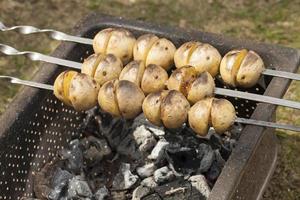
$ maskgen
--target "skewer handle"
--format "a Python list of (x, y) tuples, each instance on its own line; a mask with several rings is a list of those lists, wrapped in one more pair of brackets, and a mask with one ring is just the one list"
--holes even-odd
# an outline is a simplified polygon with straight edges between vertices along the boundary
[(283, 71), (278, 70), (266, 69), (261, 73), (264, 75), (266, 75), (278, 77), (290, 79), (298, 81), (300, 81), (300, 74)]
[(93, 44), (93, 40), (88, 38), (78, 37), (80, 36), (74, 36), (58, 31), (51, 29), (41, 29), (31, 26), (18, 26), (6, 27), (0, 20), (0, 30), (4, 32), (4, 31), (8, 31), (15, 30), (22, 34), (26, 34), (43, 33), (49, 33), (50, 37), (56, 40), (63, 41), (75, 42), (78, 43), (91, 45)]
[(0, 79), (6, 79), (10, 81), (12, 83), (22, 85), (28, 86), (41, 89), (51, 90), (53, 91), (54, 89), (52, 85), (51, 85), (40, 83), (35, 82), (31, 81), (24, 80), (9, 76), (6, 76), (0, 75)]

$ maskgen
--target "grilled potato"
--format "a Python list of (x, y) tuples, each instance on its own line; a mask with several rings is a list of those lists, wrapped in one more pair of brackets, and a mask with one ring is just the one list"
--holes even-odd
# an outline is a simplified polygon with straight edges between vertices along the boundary
[(215, 85), (214, 80), (211, 75), (207, 72), (203, 72), (198, 75), (196, 70), (195, 67), (189, 66), (185, 66), (175, 70), (171, 75), (167, 83), (167, 86), (169, 90), (175, 90), (179, 91), (187, 97), (188, 101), (192, 104), (193, 104), (202, 99), (208, 97), (212, 97), (214, 93), (214, 91)]
[(176, 48), (173, 43), (165, 38), (159, 38), (156, 36), (152, 34), (146, 34), (138, 38), (133, 51), (134, 60), (141, 60), (146, 63), (144, 64), (147, 66), (151, 64), (155, 64), (160, 66), (166, 70), (168, 70), (172, 67), (173, 63), (174, 55)]
[(223, 58), (221, 62), (220, 69), (220, 73), (224, 82), (229, 85), (234, 87), (239, 86), (247, 88), (254, 86), (257, 82), (261, 74), (264, 69), (264, 65), (263, 61), (260, 56), (253, 51), (249, 51), (245, 49), (240, 50), (233, 50), (227, 53)]
[(114, 55), (122, 60), (123, 64), (127, 64), (132, 58), (133, 54), (133, 48), (135, 44), (136, 40), (134, 36), (127, 30), (122, 28), (109, 28), (101, 31), (96, 35), (93, 41), (93, 46), (95, 53), (109, 54), (113, 54)]
[(167, 80), (168, 80), (168, 75), (166, 71), (161, 67), (157, 65), (153, 64), (151, 64), (147, 66), (144, 72), (141, 82), (141, 88), (145, 94), (148, 94), (154, 92), (160, 91), (164, 89), (165, 89)]
[(218, 99), (214, 98), (212, 103), (211, 112), (211, 121), (212, 125), (217, 133), (221, 134), (230, 129), (231, 126), (233, 125), (236, 118), (235, 108), (234, 107), (231, 103), (231, 102), (225, 99)]
[(94, 54), (85, 59), (84, 61), (81, 70), (81, 72), (90, 76), (94, 78), (100, 86), (104, 84), (106, 82), (113, 79), (118, 78), (120, 74), (123, 67), (122, 61), (117, 57), (112, 54), (106, 54), (108, 55), (100, 54)]
[(206, 136), (211, 125), (211, 110), (213, 98), (207, 98), (202, 100), (201, 100), (194, 104), (191, 108), (188, 113), (188, 119), (190, 127), (199, 135), (202, 136)]
[(143, 75), (145, 70), (145, 66), (143, 62), (141, 61), (132, 61), (126, 65), (120, 74), (119, 79), (120, 80), (127, 80), (134, 83), (138, 86), (140, 87), (141, 82), (142, 78)]
[(97, 97), (99, 89), (99, 85), (90, 77), (88, 75), (79, 73), (75, 71), (65, 71), (60, 74), (55, 81), (54, 86), (54, 95), (60, 100), (66, 104), (70, 106), (74, 107), (75, 110), (80, 111), (87, 110), (97, 105)]
[(194, 66), (196, 70), (199, 74), (200, 73), (207, 71), (214, 77), (218, 74), (220, 62), (221, 62), (221, 56), (217, 49), (209, 44), (193, 41), (185, 43), (180, 47), (178, 48), (174, 55), (175, 67), (180, 68), (186, 65)]
[(98, 97), (98, 101), (101, 108), (105, 111), (115, 116), (119, 117), (121, 116), (127, 119), (131, 119), (137, 116), (141, 112), (142, 108), (142, 104), (145, 97), (144, 94), (139, 87), (135, 84), (129, 81), (125, 80), (119, 80), (116, 79), (109, 81), (103, 85), (100, 89)]
[(175, 90), (164, 90), (159, 92), (149, 94), (143, 103), (143, 111), (147, 119), (154, 124), (158, 126), (162, 124), (168, 128), (178, 128), (182, 126), (186, 122), (187, 118), (187, 114), (190, 107), (189, 103), (183, 95), (179, 92)]

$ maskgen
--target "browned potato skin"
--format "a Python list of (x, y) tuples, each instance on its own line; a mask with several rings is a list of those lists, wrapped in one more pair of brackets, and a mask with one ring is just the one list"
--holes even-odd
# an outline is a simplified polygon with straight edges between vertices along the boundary
[(126, 80), (134, 83), (139, 87), (140, 87), (143, 74), (144, 74), (145, 66), (143, 62), (141, 61), (131, 61), (131, 62), (127, 64), (121, 72), (119, 78), (119, 80)]
[(100, 54), (94, 54), (90, 55), (88, 58), (87, 57), (84, 61), (81, 68), (81, 73), (89, 75), (90, 77), (94, 77), (95, 70), (98, 64), (103, 56)]
[(142, 112), (142, 104), (145, 97), (145, 96), (141, 89), (135, 84), (129, 81), (125, 80), (120, 80), (122, 81), (119, 81), (115, 88), (116, 92), (116, 97), (118, 104), (118, 106), (122, 116), (127, 119), (131, 119), (135, 117)]
[(203, 137), (207, 135), (209, 128), (211, 124), (211, 110), (213, 98), (207, 98), (202, 100), (201, 100), (194, 104), (191, 108), (188, 113), (188, 119), (190, 127), (195, 131), (198, 135)]
[(176, 90), (184, 94), (184, 96), (187, 96), (190, 85), (195, 79), (197, 76), (197, 72), (194, 67), (190, 66), (185, 66), (178, 69), (177, 69), (173, 72), (168, 80), (167, 84), (167, 88), (170, 90)]
[(178, 128), (180, 127), (186, 122), (189, 108), (190, 108), (190, 104), (189, 103), (183, 95), (183, 94), (175, 90), (170, 90), (162, 100), (161, 107), (161, 119), (165, 127), (170, 128)]
[(191, 104), (195, 104), (198, 101), (205, 98), (214, 96), (215, 84), (213, 77), (208, 72), (204, 72), (198, 75), (198, 76), (190, 85), (188, 93), (187, 98)]
[(141, 88), (145, 94), (148, 94), (154, 92), (160, 91), (165, 89), (167, 80), (168, 80), (168, 75), (166, 71), (161, 67), (157, 65), (151, 64), (147, 66), (142, 77), (141, 84)]
[(106, 112), (107, 112), (116, 117), (120, 117), (121, 115), (118, 105), (115, 93), (115, 85), (118, 84), (119, 81), (116, 79), (112, 80), (107, 82), (100, 88), (98, 96), (98, 102), (102, 110), (103, 110)]
[(120, 28), (108, 28), (110, 29), (105, 29), (99, 32), (95, 37), (93, 41), (93, 46), (95, 53), (110, 54), (112, 54), (121, 59), (124, 64), (126, 64), (132, 59), (133, 55), (133, 48), (135, 44), (136, 40), (134, 36), (128, 31), (124, 29)]
[(212, 125), (217, 133), (221, 134), (230, 129), (231, 126), (233, 125), (236, 118), (235, 108), (234, 107), (231, 103), (231, 102), (225, 99), (217, 99), (215, 98), (212, 103), (211, 114), (211, 119)]
[(60, 74), (59, 75), (55, 80), (54, 85), (54, 95), (61, 101), (65, 103), (66, 103), (64, 96), (63, 85), (63, 79), (64, 75), (66, 72), (67, 71), (63, 72)]
[(137, 39), (137, 40), (134, 46), (133, 50), (133, 54), (134, 60), (140, 60), (145, 61), (147, 57), (147, 55), (149, 51), (152, 46), (159, 38), (153, 34), (146, 34), (141, 36)]
[(98, 92), (100, 87), (97, 83), (97, 82), (87, 75), (85, 74), (77, 73), (79, 74), (75, 75), (71, 82), (70, 88), (69, 91), (69, 98), (75, 110), (80, 111), (88, 110), (97, 105), (97, 100)]
[(245, 88), (253, 87), (258, 81), (260, 77), (262, 72), (265, 70), (263, 61), (260, 56), (253, 51), (249, 51), (243, 60), (237, 74), (236, 79), (238, 85)]
[(148, 52), (147, 57), (145, 62), (147, 67), (150, 64), (154, 64), (158, 65), (162, 67), (167, 71), (171, 68), (174, 62), (174, 56), (176, 49), (175, 45), (170, 41), (165, 38), (161, 38), (155, 42), (152, 46)]
[(152, 93), (151, 93), (145, 98), (142, 107), (142, 109), (145, 116), (150, 122), (157, 126), (161, 126), (162, 125), (160, 109), (161, 108), (161, 104), (162, 98), (161, 91), (158, 92)]

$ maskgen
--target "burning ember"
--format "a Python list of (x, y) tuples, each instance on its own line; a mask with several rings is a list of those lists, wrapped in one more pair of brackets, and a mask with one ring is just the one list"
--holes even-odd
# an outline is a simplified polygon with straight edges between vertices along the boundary
[(113, 118), (96, 108), (88, 112), (86, 119), (80, 128), (83, 136), (79, 138), (75, 138), (70, 142), (68, 147), (57, 152), (57, 156), (50, 162), (45, 165), (42, 170), (34, 174), (34, 190), (36, 198), (56, 200), (61, 199), (84, 199), (88, 200), (117, 199), (143, 199), (147, 200), (160, 198), (165, 199), (182, 199), (192, 196), (197, 199), (206, 199), (210, 192), (232, 150), (241, 130), (241, 126), (235, 125), (233, 129), (222, 137), (211, 131), (209, 138), (198, 138), (187, 126), (174, 130), (170, 130), (154, 126), (147, 121), (142, 114), (132, 121)]

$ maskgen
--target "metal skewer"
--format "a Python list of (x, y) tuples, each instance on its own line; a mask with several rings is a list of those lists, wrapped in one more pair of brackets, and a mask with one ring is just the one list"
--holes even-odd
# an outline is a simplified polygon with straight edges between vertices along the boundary
[[(84, 44), (92, 45), (93, 43), (93, 39), (85, 38), (78, 36), (74, 36), (58, 31), (51, 29), (41, 29), (31, 26), (18, 26), (6, 27), (1, 21), (0, 24), (0, 31), (10, 31), (14, 30), (22, 34), (46, 33), (50, 33), (50, 37), (56, 40), (62, 41), (66, 41)], [(291, 72), (282, 71), (278, 70), (266, 69), (261, 73), (264, 75), (272, 76), (290, 79), (300, 81), (300, 74), (293, 73)]]
[[(216, 86), (215, 90), (215, 94), (220, 95), (232, 97), (235, 97), (243, 99), (251, 100), (259, 102), (272, 104), (282, 106), (298, 109), (300, 109), (300, 103), (298, 102), (283, 99), (267, 96), (250, 93), (232, 90), (228, 89), (218, 88)], [(16, 49), (7, 45), (1, 44), (0, 45), (0, 52), (1, 52), (7, 55), (24, 55), (28, 57), (29, 59), (34, 60), (42, 61), (54, 64), (60, 65), (77, 69), (80, 69), (82, 64), (78, 62), (70, 61), (50, 56), (35, 52), (29, 51), (19, 51)]]
[[(254, 125), (266, 127), (284, 129), (299, 132), (300, 132), (300, 127), (295, 126), (291, 125), (279, 124), (273, 122), (269, 122), (252, 119), (241, 118), (237, 117), (239, 118), (236, 118), (235, 122), (240, 123), (251, 125)], [(0, 75), (0, 79), (5, 79), (11, 82), (11, 83), (28, 86), (36, 88), (49, 90), (53, 91), (54, 89), (52, 85), (44, 84), (31, 81), (24, 80), (17, 78), (9, 76), (4, 76)]]

